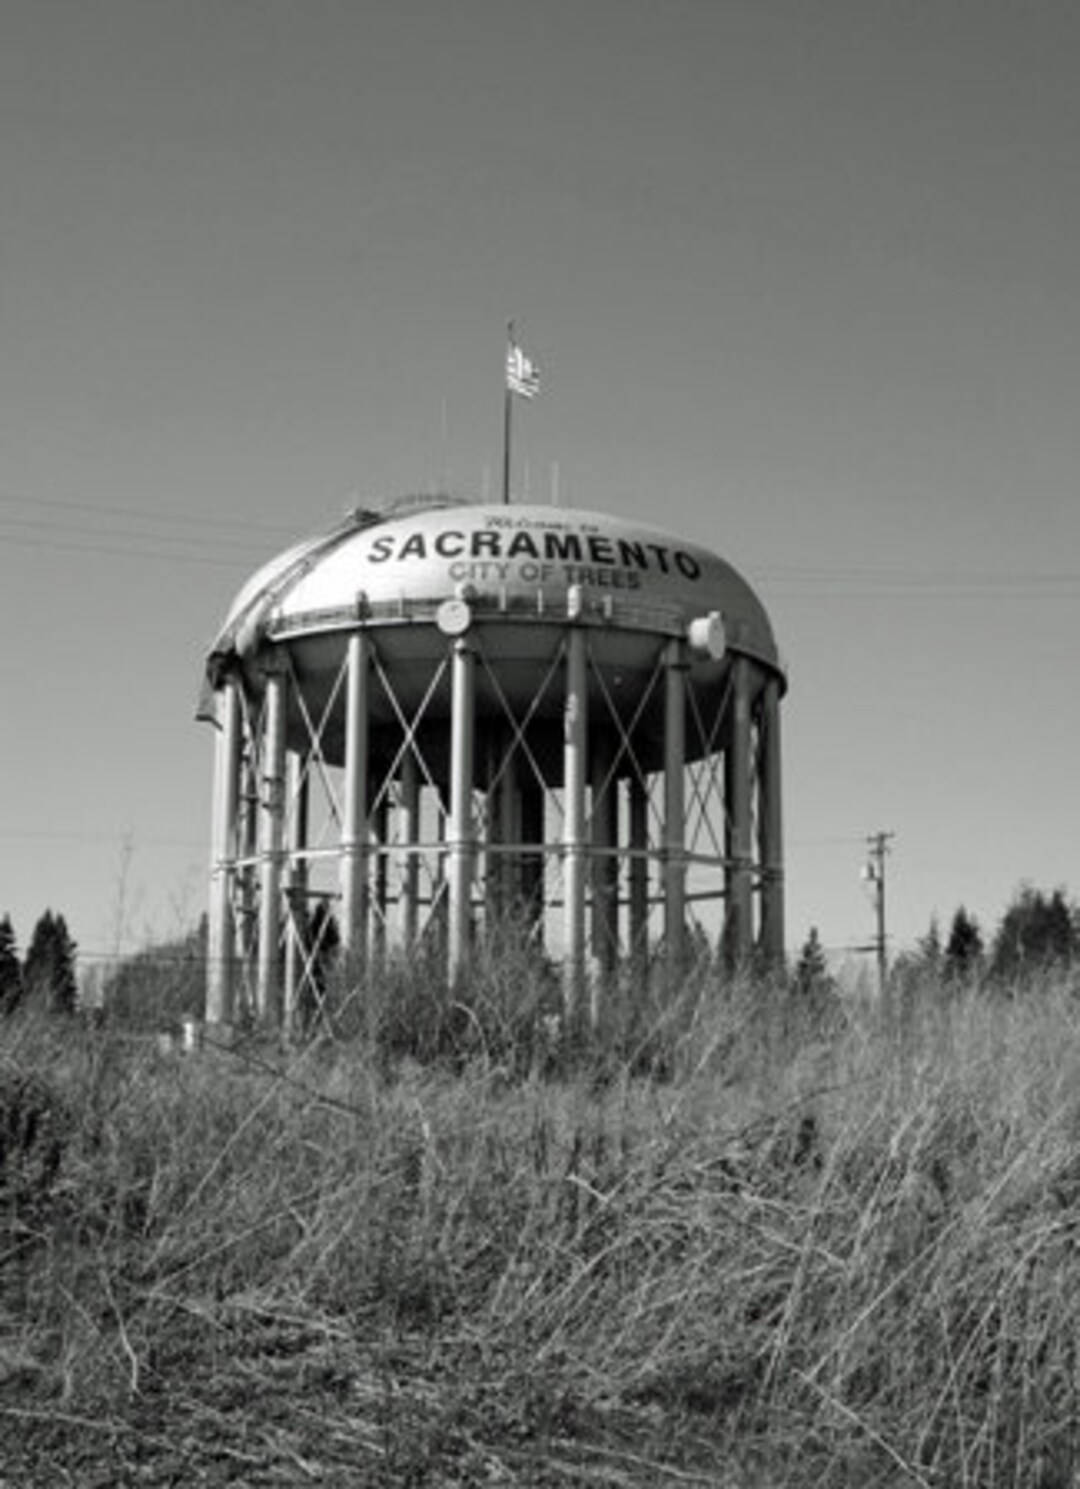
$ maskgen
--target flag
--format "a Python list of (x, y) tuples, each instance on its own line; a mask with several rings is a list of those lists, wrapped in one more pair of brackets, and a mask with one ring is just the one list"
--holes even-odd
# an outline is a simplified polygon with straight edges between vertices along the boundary
[(506, 385), (510, 391), (526, 398), (535, 398), (540, 386), (539, 373), (536, 364), (529, 359), (518, 345), (511, 340), (507, 348)]

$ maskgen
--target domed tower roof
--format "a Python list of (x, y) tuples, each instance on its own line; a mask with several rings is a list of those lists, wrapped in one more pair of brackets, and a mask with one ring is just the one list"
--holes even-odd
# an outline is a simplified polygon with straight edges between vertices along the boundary
[(298, 543), (262, 567), (239, 592), (210, 651), (210, 680), (228, 658), (244, 667), (264, 641), (308, 637), (364, 619), (373, 624), (433, 619), (441, 603), (466, 596), (477, 616), (518, 616), (533, 621), (565, 619), (572, 592), (584, 609), (616, 628), (679, 633), (697, 616), (720, 613), (729, 646), (780, 672), (776, 643), (766, 611), (746, 580), (720, 556), (653, 526), (594, 511), (537, 505), (479, 504), (429, 497), (405, 499), (378, 511), (358, 509), (332, 531)]

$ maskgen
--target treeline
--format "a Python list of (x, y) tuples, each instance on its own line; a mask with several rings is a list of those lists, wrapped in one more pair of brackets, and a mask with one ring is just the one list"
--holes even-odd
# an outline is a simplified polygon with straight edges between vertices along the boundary
[[(914, 948), (895, 957), (889, 973), (892, 985), (922, 982), (948, 988), (959, 987), (1015, 992), (1022, 989), (1025, 983), (1054, 971), (1080, 964), (1080, 906), (1068, 900), (1062, 887), (1046, 892), (1023, 882), (992, 932), (987, 936), (975, 915), (962, 904), (955, 911), (944, 934), (936, 915)], [(791, 985), (796, 994), (834, 994), (837, 987), (816, 927), (812, 927), (792, 968)]]
[[(955, 911), (944, 934), (936, 915), (914, 948), (895, 957), (890, 974), (892, 982), (923, 980), (942, 985), (1016, 990), (1027, 980), (1053, 969), (1080, 964), (1080, 906), (1068, 900), (1062, 888), (1046, 891), (1022, 883), (991, 935), (986, 936), (976, 917), (962, 903)], [(193, 931), (122, 959), (101, 978), (90, 1001), (102, 1013), (126, 1025), (151, 1029), (179, 1024), (183, 1017), (201, 1015), (205, 982), (206, 916)], [(20, 958), (10, 915), (0, 916), (0, 1015), (31, 1007), (48, 1013), (71, 1014), (79, 1007), (76, 950), (63, 916), (48, 909), (38, 919), (24, 957)], [(835, 984), (816, 928), (812, 928), (788, 975), (794, 993), (835, 993)]]
[(57, 1014), (88, 1012), (146, 1031), (178, 1026), (185, 1016), (201, 1016), (206, 978), (206, 916), (190, 932), (126, 956), (109, 965), (93, 966), (78, 977), (76, 944), (70, 935), (63, 915), (46, 910), (36, 924), (24, 957), (19, 956), (15, 931), (9, 913), (0, 918), (0, 1016), (20, 1010)]
[(70, 936), (64, 917), (47, 909), (36, 923), (25, 955), (21, 960), (18, 954), (14, 929), (9, 914), (0, 918), (0, 1012), (11, 1013), (18, 1007), (29, 1004), (44, 1011), (67, 1014), (75, 1013), (78, 1000), (76, 972), (76, 944)]
[(936, 917), (914, 950), (897, 958), (894, 974), (927, 974), (947, 983), (978, 984), (1007, 990), (1016, 988), (1029, 979), (1080, 961), (1080, 909), (1068, 900), (1061, 887), (1048, 892), (1022, 883), (993, 932), (986, 938), (976, 917), (962, 904), (955, 910), (944, 937)]

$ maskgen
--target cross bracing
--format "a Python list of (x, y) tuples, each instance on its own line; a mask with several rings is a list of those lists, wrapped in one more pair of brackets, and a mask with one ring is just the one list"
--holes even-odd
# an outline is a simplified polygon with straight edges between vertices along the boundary
[(334, 958), (360, 980), (386, 957), (424, 945), (444, 958), (448, 978), (463, 977), (480, 941), (512, 931), (560, 969), (567, 1009), (595, 1011), (624, 968), (674, 981), (703, 946), (735, 966), (756, 951), (776, 959), (783, 951), (782, 854), (780, 836), (778, 675), (735, 645), (722, 657), (698, 655), (676, 626), (622, 628), (601, 607), (576, 618), (538, 607), (531, 617), (478, 610), (461, 632), (442, 633), (434, 613), (369, 614), (326, 632), (269, 627), (255, 665), (218, 667), (216, 693), (219, 730), (212, 885), (210, 1013), (227, 1021), (248, 1013), (274, 1024), (319, 1015), (326, 996), (326, 967)]

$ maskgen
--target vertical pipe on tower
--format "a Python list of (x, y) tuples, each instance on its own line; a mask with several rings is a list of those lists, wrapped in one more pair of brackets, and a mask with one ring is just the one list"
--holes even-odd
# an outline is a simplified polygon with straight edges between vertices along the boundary
[(381, 967), (385, 963), (388, 941), (389, 876), (390, 856), (390, 800), (388, 791), (384, 791), (371, 814), (371, 822), (376, 842), (374, 869), (374, 897), (375, 913), (371, 941), (371, 953), (374, 966)]
[(376, 966), (382, 966), (386, 957), (387, 932), (390, 903), (390, 797), (388, 788), (383, 793), (371, 813), (371, 826), (375, 839), (375, 909), (374, 924), (371, 929), (371, 954)]
[(433, 789), (435, 815), (434, 830), (435, 848), (432, 872), (432, 906), (429, 920), (422, 934), (425, 939), (430, 935), (432, 945), (436, 947), (440, 961), (444, 966), (448, 959), (448, 923), (449, 917), (446, 843), (448, 824), (449, 780), (438, 782)]
[(751, 670), (749, 658), (737, 653), (732, 661), (732, 699), (725, 760), (725, 787), (727, 830), (726, 896), (727, 900), (726, 934), (728, 967), (735, 972), (747, 962), (752, 946), (752, 858), (751, 743)]
[(564, 838), (563, 842), (564, 892), (564, 959), (563, 978), (564, 1010), (568, 1023), (573, 1027), (581, 1017), (585, 978), (586, 775), (588, 742), (586, 634), (582, 626), (571, 624), (567, 638), (565, 703), (564, 708)]
[(497, 807), (500, 822), (499, 837), (504, 849), (499, 867), (500, 896), (504, 916), (510, 917), (516, 925), (520, 925), (521, 907), (522, 859), (520, 849), (523, 838), (522, 796), (520, 786), (519, 756), (514, 742), (504, 742), (506, 753), (498, 790)]
[(520, 893), (526, 920), (533, 943), (539, 951), (543, 946), (545, 878), (545, 792), (540, 781), (531, 775), (528, 779), (522, 779), (519, 792), (521, 823), (521, 841), (529, 847), (529, 851), (523, 854), (520, 869)]
[(759, 855), (761, 882), (759, 944), (765, 960), (775, 966), (782, 966), (785, 948), (781, 778), (780, 680), (771, 675), (765, 682), (759, 714)]
[(408, 953), (417, 941), (419, 905), (419, 867), (418, 846), (420, 838), (420, 776), (415, 749), (409, 744), (401, 761), (398, 841), (403, 855), (400, 892), (401, 910), (401, 932), (404, 949)]
[(482, 732), (483, 753), (482, 780), (485, 788), (484, 803), (484, 867), (483, 876), (485, 937), (489, 939), (501, 922), (505, 907), (502, 891), (502, 872), (503, 856), (499, 850), (505, 840), (502, 830), (501, 796), (499, 772), (503, 742), (499, 723), (492, 722)]
[(286, 1031), (291, 1034), (297, 1032), (299, 1000), (304, 978), (304, 970), (308, 939), (308, 904), (307, 895), (309, 880), (306, 852), (308, 835), (309, 797), (309, 774), (304, 757), (297, 752), (290, 752), (287, 758), (287, 797), (290, 804), (286, 886), (287, 924), (284, 995), (284, 1023)]
[(469, 956), (474, 827), (472, 803), (475, 742), (475, 655), (466, 638), (458, 637), (453, 643), (451, 667), (451, 716), (450, 809), (447, 836), (448, 862), (448, 978), (452, 985), (464, 974)]
[(234, 882), (240, 787), (240, 706), (237, 682), (228, 677), (218, 695), (218, 728), (215, 739), (215, 764), (212, 833), (212, 853), (207, 947), (206, 1020), (214, 1025), (229, 1025), (234, 1016), (235, 920), (232, 904)]
[(340, 838), (341, 920), (341, 944), (348, 958), (360, 968), (366, 963), (370, 902), (368, 876), (369, 840), (368, 807), (370, 763), (369, 720), (371, 676), (371, 644), (366, 632), (360, 629), (349, 637), (346, 660), (344, 792)]
[(649, 889), (648, 828), (648, 791), (646, 782), (635, 767), (629, 779), (628, 827), (629, 865), (629, 950), (636, 970), (644, 969), (648, 952), (648, 893)]
[(280, 970), (281, 890), (285, 796), (285, 738), (287, 679), (284, 667), (277, 658), (270, 658), (265, 665), (266, 680), (262, 788), (260, 807), (260, 889), (258, 941), (257, 1010), (260, 1021), (269, 1028), (279, 1028), (281, 1020), (281, 981)]
[(685, 642), (674, 637), (667, 644), (665, 655), (664, 853), (663, 858), (665, 940), (669, 987), (674, 991), (683, 969), (685, 945), (686, 873), (685, 854), (685, 722), (687, 661)]
[[(591, 797), (592, 887), (592, 955), (601, 974), (608, 978), (617, 964), (618, 935), (618, 861), (616, 855), (618, 835), (618, 783), (614, 773), (614, 742), (609, 729), (594, 731), (590, 776)], [(597, 1010), (593, 1009), (594, 1024)]]
[(239, 861), (236, 872), (235, 910), (237, 967), (241, 974), (241, 987), (246, 1013), (253, 1013), (256, 972), (257, 932), (257, 897), (256, 886), (259, 799), (257, 765), (260, 744), (253, 721), (250, 716), (242, 722), (242, 744), (240, 769), (241, 795), (238, 817)]

